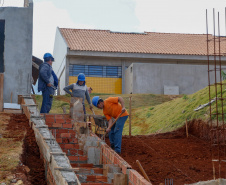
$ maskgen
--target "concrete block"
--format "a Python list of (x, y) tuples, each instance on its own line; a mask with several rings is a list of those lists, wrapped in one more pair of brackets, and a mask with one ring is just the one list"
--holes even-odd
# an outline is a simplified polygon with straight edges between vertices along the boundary
[(107, 175), (108, 183), (113, 183), (114, 175), (114, 173), (108, 173)]
[(165, 86), (164, 84), (164, 95), (179, 95), (179, 86)]
[(101, 149), (96, 147), (88, 147), (88, 153), (87, 151), (88, 157), (88, 161), (89, 165), (91, 163), (95, 165), (99, 165), (100, 163)]

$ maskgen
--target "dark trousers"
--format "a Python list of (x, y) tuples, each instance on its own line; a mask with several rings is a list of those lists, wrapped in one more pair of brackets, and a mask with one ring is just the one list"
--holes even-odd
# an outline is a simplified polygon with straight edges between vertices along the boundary
[(117, 121), (113, 126), (111, 129), (110, 133), (109, 134), (110, 143), (112, 148), (114, 148), (115, 152), (120, 153), (121, 153), (121, 149), (122, 137), (123, 128), (126, 121), (128, 117), (129, 116), (123, 116), (125, 117), (120, 117)]
[(40, 113), (49, 113), (49, 112), (51, 109), (53, 98), (54, 93), (54, 89), (51, 87), (47, 87), (46, 90), (42, 91), (42, 96), (43, 98), (42, 105)]

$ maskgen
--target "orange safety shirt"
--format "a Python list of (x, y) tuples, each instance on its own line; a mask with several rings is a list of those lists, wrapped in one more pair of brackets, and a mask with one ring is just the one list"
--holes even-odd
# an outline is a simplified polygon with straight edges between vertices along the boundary
[[(110, 97), (105, 100), (104, 101), (104, 105), (103, 112), (107, 120), (109, 121), (111, 118), (112, 116), (115, 120), (118, 117), (122, 110), (122, 107), (120, 103), (118, 103), (118, 97)], [(120, 117), (128, 116), (129, 115), (127, 111), (125, 111)]]

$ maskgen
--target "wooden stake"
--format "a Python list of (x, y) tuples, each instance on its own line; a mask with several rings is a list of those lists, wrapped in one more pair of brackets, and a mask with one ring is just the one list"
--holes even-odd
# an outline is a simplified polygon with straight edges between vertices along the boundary
[(137, 165), (138, 163), (139, 168), (141, 171), (145, 179), (149, 182), (151, 182), (143, 168), (139, 161), (140, 160), (136, 160)]
[(129, 99), (129, 136), (131, 136), (131, 120), (132, 118), (131, 111), (132, 113), (131, 108), (131, 100), (132, 96), (130, 96)]
[(213, 168), (213, 179), (215, 180), (216, 179), (215, 174), (215, 169), (214, 162), (212, 160)]
[(188, 139), (188, 129), (187, 122), (187, 118), (186, 121), (186, 135)]
[(4, 90), (3, 92), (4, 87), (3, 89), (4, 85), (4, 74), (2, 73), (0, 73), (0, 112), (3, 112), (3, 104), (4, 106), (3, 99), (3, 94)]

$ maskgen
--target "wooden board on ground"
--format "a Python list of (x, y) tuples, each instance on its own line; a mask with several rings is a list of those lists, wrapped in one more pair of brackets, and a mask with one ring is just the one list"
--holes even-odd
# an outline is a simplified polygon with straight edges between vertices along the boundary
[(8, 113), (21, 114), (22, 114), (22, 110), (20, 109), (4, 109), (4, 111), (2, 112)]

